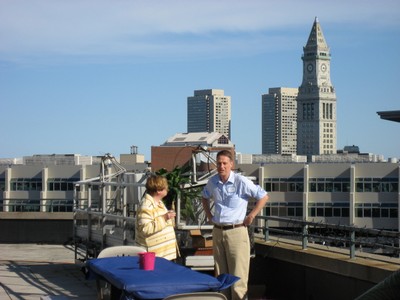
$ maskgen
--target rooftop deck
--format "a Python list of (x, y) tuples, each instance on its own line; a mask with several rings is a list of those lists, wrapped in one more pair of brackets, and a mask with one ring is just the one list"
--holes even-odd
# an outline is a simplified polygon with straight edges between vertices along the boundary
[(74, 250), (73, 246), (53, 245), (23, 244), (0, 244), (0, 299), (11, 299), (15, 300), (25, 299), (29, 300), (72, 299), (92, 300), (97, 298), (96, 285), (95, 281), (86, 280), (81, 270), (81, 266), (75, 264), (74, 254)]
[[(97, 299), (96, 282), (92, 280), (86, 280), (79, 264), (75, 264), (74, 247), (69, 245), (25, 244), (0, 244), (0, 300), (10, 299), (15, 300), (27, 299), (25, 300), (64, 300), (69, 299), (92, 300)], [(255, 295), (249, 299), (263, 299)], [(254, 292), (258, 292), (256, 287), (254, 287)]]
[[(361, 254), (355, 259), (350, 259), (347, 251), (321, 245), (314, 244), (305, 250), (301, 248), (301, 243), (280, 238), (272, 239), (268, 242), (257, 241), (257, 254), (252, 263), (251, 279), (249, 283), (249, 300), (270, 299), (290, 299), (294, 297), (281, 296), (282, 292), (287, 290), (286, 282), (291, 282), (291, 287), (297, 294), (299, 299), (305, 299), (303, 288), (309, 284), (317, 295), (316, 286), (320, 285), (327, 289), (326, 284), (336, 286), (340, 283), (341, 289), (336, 289), (336, 294), (342, 290), (347, 290), (338, 297), (334, 296), (325, 299), (353, 299), (362, 292), (385, 278), (394, 271), (399, 269), (400, 259), (379, 256), (379, 260), (374, 259), (375, 255)], [(80, 265), (75, 263), (74, 247), (69, 245), (29, 244), (0, 244), (0, 299), (54, 300), (77, 299), (89, 300), (97, 298), (96, 283), (92, 280), (86, 280)], [(300, 286), (294, 286), (294, 277)], [(273, 279), (280, 278), (277, 282)], [(266, 294), (271, 295), (266, 298)]]

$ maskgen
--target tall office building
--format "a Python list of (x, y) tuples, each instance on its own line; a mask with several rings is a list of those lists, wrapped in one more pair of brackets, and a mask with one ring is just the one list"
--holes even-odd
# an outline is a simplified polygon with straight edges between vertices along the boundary
[(214, 89), (208, 89), (206, 90), (194, 90), (194, 96), (187, 97), (187, 132), (217, 132), (226, 136), (230, 141), (231, 137), (231, 97), (224, 95), (224, 90)]
[(337, 128), (336, 111), (336, 99), (335, 90), (331, 82), (330, 75), (330, 61), (331, 59), (330, 50), (325, 40), (318, 18), (315, 18), (306, 46), (303, 49), (304, 53), (302, 57), (303, 63), (303, 79), (299, 91), (297, 102), (297, 154), (310, 156), (312, 155), (331, 154), (336, 153)]
[(278, 87), (276, 88), (270, 88), (268, 94), (262, 95), (262, 154), (296, 154), (297, 138), (297, 102), (298, 88), (292, 88)]

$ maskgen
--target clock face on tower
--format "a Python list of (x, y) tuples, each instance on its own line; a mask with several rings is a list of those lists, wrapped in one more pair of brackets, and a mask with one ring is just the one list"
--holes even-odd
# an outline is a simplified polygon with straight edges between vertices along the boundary
[(325, 64), (322, 64), (321, 67), (321, 71), (324, 72), (328, 69), (327, 68)]
[(313, 70), (313, 66), (310, 62), (307, 66), (307, 68), (308, 72), (312, 72)]

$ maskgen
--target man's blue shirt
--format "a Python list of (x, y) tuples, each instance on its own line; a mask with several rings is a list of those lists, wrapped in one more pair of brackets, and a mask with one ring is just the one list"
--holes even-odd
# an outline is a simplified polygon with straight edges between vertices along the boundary
[(258, 185), (256, 185), (249, 179), (241, 175), (231, 171), (230, 175), (227, 181), (224, 184), (220, 179), (219, 174), (212, 176), (202, 191), (203, 198), (208, 199), (213, 199), (215, 204), (214, 215), (212, 221), (217, 224), (235, 224), (242, 223), (246, 216), (247, 210), (248, 200), (252, 198), (259, 200), (265, 196), (268, 193)]

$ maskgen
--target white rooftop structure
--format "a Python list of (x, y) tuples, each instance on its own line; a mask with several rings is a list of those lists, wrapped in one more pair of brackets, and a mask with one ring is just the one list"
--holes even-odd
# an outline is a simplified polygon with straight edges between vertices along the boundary
[(94, 156), (83, 156), (79, 154), (36, 154), (32, 156), (23, 156), (23, 164), (26, 165), (89, 165), (100, 164), (101, 158)]
[(10, 165), (23, 164), (23, 158), (0, 158), (0, 165)]
[(161, 146), (186, 146), (188, 145), (193, 146), (197, 145), (201, 146), (214, 147), (234, 147), (234, 144), (224, 135), (220, 133), (216, 132), (192, 132), (190, 133), (178, 133), (171, 137), (167, 139), (167, 141)]

